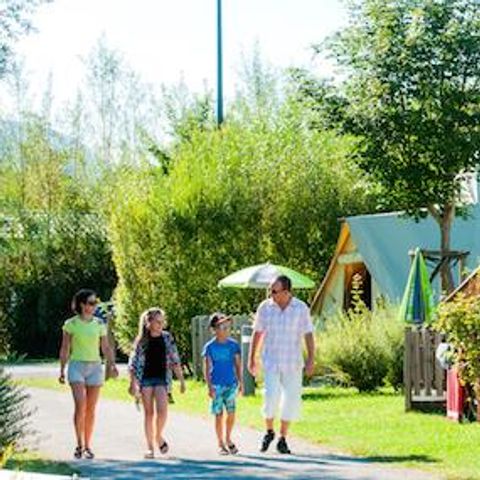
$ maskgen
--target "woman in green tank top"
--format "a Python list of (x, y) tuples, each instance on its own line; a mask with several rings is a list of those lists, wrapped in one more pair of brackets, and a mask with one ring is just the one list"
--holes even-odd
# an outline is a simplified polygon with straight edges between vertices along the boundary
[(60, 352), (60, 370), (59, 383), (65, 383), (65, 368), (68, 362), (68, 382), (71, 388), (74, 401), (74, 422), (77, 444), (74, 453), (76, 459), (82, 458), (93, 459), (94, 455), (91, 448), (91, 440), (93, 432), (96, 405), (104, 378), (100, 354), (100, 349), (111, 366), (110, 376), (115, 377), (119, 375), (115, 365), (113, 352), (108, 342), (106, 326), (101, 320), (93, 316), (97, 302), (97, 295), (93, 290), (83, 289), (75, 294), (72, 303), (72, 308), (76, 315), (64, 322), (62, 342)]

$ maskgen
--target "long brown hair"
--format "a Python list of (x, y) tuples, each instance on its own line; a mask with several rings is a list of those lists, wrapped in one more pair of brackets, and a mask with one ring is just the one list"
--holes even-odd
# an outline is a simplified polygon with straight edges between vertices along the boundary
[(156, 315), (162, 316), (165, 326), (165, 312), (159, 307), (151, 307), (143, 312), (140, 316), (139, 320), (138, 333), (135, 342), (137, 344), (144, 344), (148, 341), (149, 333), (147, 326), (152, 320)]

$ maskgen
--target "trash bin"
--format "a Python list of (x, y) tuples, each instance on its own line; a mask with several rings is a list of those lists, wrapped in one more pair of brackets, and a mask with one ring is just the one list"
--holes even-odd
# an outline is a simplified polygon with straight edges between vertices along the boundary
[(461, 421), (463, 416), (465, 392), (463, 387), (460, 383), (457, 368), (450, 368), (447, 372), (447, 418), (457, 421)]
[(243, 325), (241, 329), (241, 347), (242, 369), (242, 375), (244, 391), (244, 396), (250, 396), (255, 394), (255, 380), (248, 370), (248, 363), (249, 353), (251, 342), (251, 338), (253, 330), (252, 326), (248, 325)]

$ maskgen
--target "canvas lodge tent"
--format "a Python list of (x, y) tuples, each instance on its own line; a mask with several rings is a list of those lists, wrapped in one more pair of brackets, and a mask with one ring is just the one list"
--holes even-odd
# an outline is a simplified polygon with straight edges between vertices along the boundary
[[(362, 280), (363, 299), (368, 307), (375, 308), (376, 303), (382, 298), (398, 304), (401, 300), (408, 276), (410, 264), (409, 252), (418, 247), (424, 250), (439, 250), (440, 238), (439, 227), (432, 218), (428, 217), (417, 222), (400, 212), (377, 214), (348, 217), (343, 220), (335, 251), (328, 270), (319, 289), (316, 293), (311, 308), (314, 315), (324, 319), (340, 310), (347, 310), (352, 304), (352, 281), (355, 274), (359, 274)], [(452, 227), (451, 250), (468, 252), (464, 266), (467, 270), (473, 271), (480, 263), (480, 204), (475, 204), (465, 219), (457, 217)], [(456, 285), (460, 284), (460, 272), (458, 267), (454, 272)], [(433, 284), (434, 291), (438, 298), (440, 289), (437, 279)], [(434, 266), (429, 265), (430, 272)]]

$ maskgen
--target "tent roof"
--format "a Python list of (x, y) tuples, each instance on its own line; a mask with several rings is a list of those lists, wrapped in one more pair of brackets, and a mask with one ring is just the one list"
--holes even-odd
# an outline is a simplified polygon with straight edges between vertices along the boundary
[[(430, 216), (418, 222), (400, 212), (393, 213), (366, 215), (347, 217), (344, 221), (347, 225), (351, 236), (369, 271), (376, 283), (381, 293), (393, 301), (400, 301), (405, 287), (410, 266), (409, 251), (417, 247), (427, 250), (440, 250), (440, 234), (438, 225)], [(470, 211), (466, 219), (457, 217), (454, 221), (452, 228), (451, 241), (451, 249), (470, 252), (466, 259), (465, 266), (471, 270), (475, 269), (480, 262), (480, 205), (476, 204)], [(332, 264), (315, 298), (314, 303), (323, 296), (322, 291), (328, 283), (328, 277), (332, 273), (334, 265)], [(434, 284), (434, 289), (438, 295), (439, 286)], [(332, 263), (336, 261), (337, 251)]]

